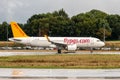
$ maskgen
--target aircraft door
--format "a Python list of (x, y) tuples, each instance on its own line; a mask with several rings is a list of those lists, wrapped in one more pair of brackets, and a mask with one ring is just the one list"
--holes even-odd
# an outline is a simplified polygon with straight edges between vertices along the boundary
[(91, 39), (90, 42), (89, 46), (94, 47), (95, 43), (94, 45), (94, 39)]
[(31, 46), (30, 41), (30, 39), (27, 39), (26, 41), (26, 45), (27, 45)]

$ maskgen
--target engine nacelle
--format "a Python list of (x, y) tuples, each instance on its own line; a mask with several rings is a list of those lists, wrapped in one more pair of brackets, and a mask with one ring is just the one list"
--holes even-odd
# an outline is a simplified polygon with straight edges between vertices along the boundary
[(56, 48), (56, 45), (52, 44), (50, 45), (49, 46), (49, 47), (54, 48)]
[(76, 44), (72, 44), (67, 46), (67, 50), (76, 50), (77, 49), (77, 45)]

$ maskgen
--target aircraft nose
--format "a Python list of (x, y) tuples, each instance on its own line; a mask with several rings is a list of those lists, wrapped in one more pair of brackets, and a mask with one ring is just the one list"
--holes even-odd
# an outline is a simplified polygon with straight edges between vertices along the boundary
[(105, 46), (105, 43), (103, 42), (101, 42), (101, 46)]

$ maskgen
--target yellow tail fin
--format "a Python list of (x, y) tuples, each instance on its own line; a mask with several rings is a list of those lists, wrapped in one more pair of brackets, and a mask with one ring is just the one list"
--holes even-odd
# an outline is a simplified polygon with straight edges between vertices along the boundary
[(19, 26), (16, 22), (12, 22), (10, 23), (11, 25), (12, 31), (14, 38), (19, 37), (28, 37), (25, 33)]

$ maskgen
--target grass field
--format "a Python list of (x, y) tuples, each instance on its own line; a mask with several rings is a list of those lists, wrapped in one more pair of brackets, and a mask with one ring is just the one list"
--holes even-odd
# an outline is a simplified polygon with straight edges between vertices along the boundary
[(20, 46), (24, 46), (21, 44), (8, 41), (0, 41), (0, 47), (8, 46), (13, 47)]
[(120, 47), (120, 41), (106, 41), (105, 45), (106, 44), (105, 46), (108, 47)]
[(57, 68), (62, 68), (79, 69), (90, 69), (88, 68), (95, 69), (100, 68), (104, 69), (109, 68), (120, 68), (120, 55), (110, 54), (103, 54), (105, 55), (101, 54), (81, 54), (77, 55), (79, 54), (74, 55), (76, 54), (71, 55), (65, 54), (61, 54), (63, 55), (36, 55), (32, 56), (34, 55), (28, 56), (14, 56), (4, 57), (0, 57), (0, 67), (3, 68), (1, 67), (8, 68), (54, 68), (52, 69)]

